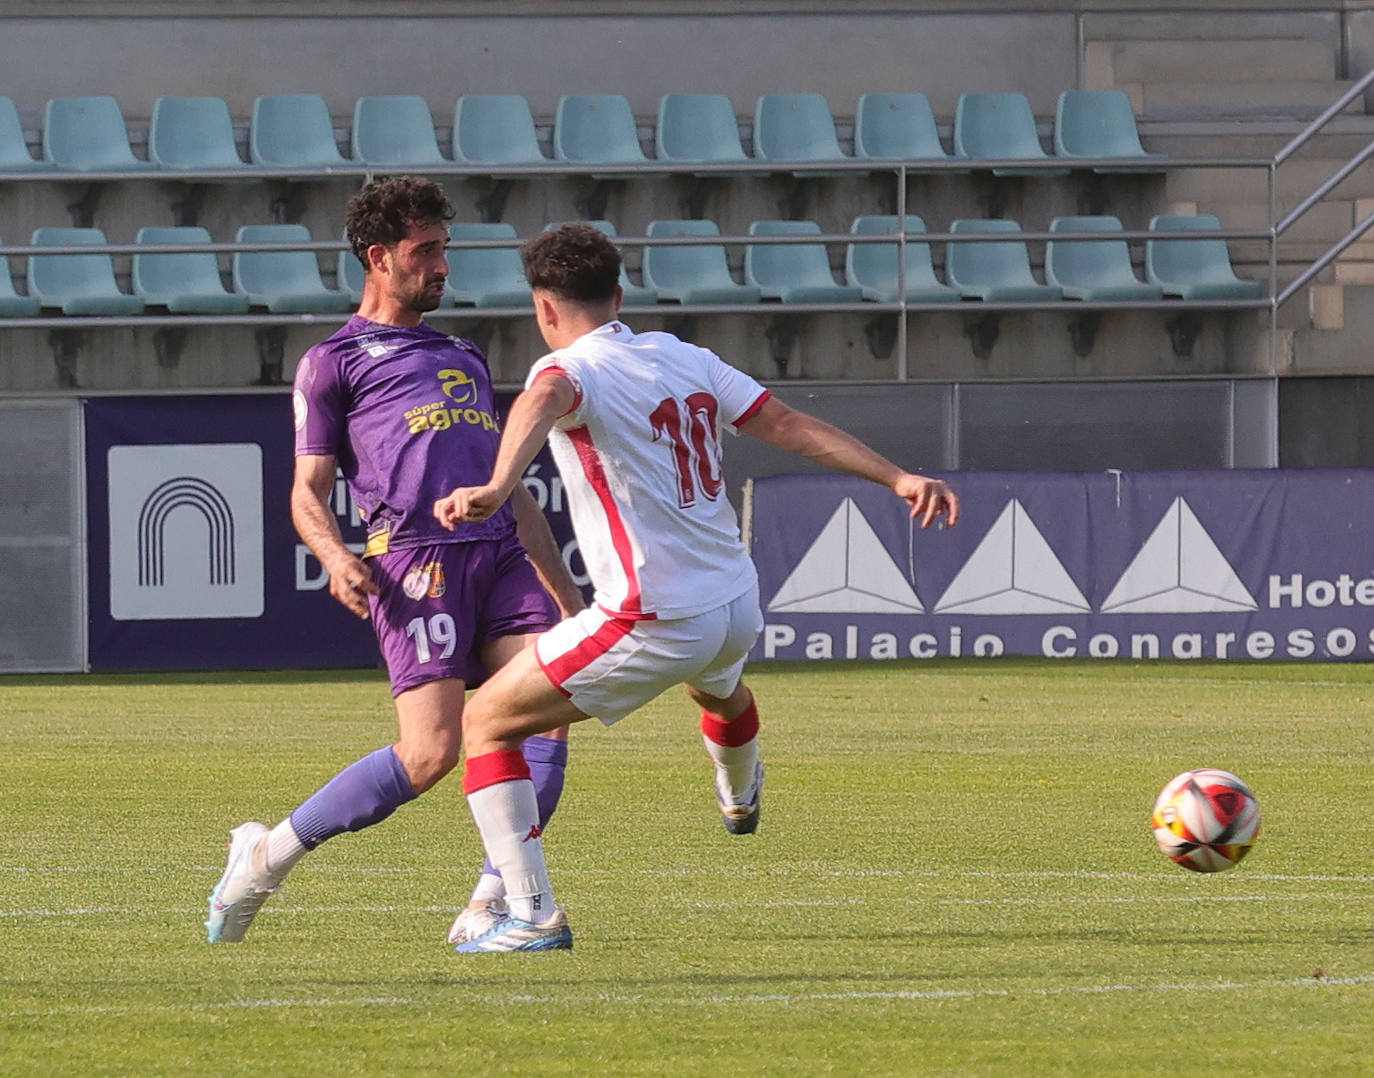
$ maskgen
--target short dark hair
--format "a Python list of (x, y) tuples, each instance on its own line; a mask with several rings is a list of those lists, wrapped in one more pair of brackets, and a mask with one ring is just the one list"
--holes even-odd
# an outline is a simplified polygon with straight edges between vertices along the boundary
[(369, 182), (349, 201), (346, 212), (346, 233), (353, 252), (366, 269), (370, 269), (366, 253), (368, 248), (375, 244), (394, 248), (405, 236), (409, 226), (449, 222), (455, 216), (452, 206), (439, 185), (423, 177), (403, 176), (379, 179)]
[(618, 285), (622, 260), (619, 250), (606, 234), (589, 224), (572, 223), (538, 234), (527, 241), (520, 250), (527, 281), (532, 289), (548, 291), (560, 297), (578, 302), (597, 302), (613, 298)]

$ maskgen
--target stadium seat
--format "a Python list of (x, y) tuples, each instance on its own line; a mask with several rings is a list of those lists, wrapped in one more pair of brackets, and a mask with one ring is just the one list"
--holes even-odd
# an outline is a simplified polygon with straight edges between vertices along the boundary
[[(629, 277), (627, 269), (622, 258), (620, 281), (622, 289), (622, 306), (639, 306), (656, 304), (658, 300), (656, 293), (650, 288), (633, 284)], [(615, 226), (608, 220), (593, 220), (582, 222), (596, 228), (612, 238), (618, 236)], [(545, 231), (559, 227), (560, 223), (554, 222), (545, 226)]]
[[(863, 298), (880, 302), (896, 302), (899, 296), (898, 267), (898, 243), (888, 244), (849, 244), (846, 257), (846, 280), (861, 289)], [(904, 244), (905, 256), (904, 281), (907, 302), (947, 302), (960, 300), (960, 291), (939, 281), (935, 275), (929, 244), (909, 240)], [(868, 215), (855, 218), (850, 231), (857, 235), (874, 235), (897, 234), (897, 217), (888, 215)], [(909, 235), (926, 231), (922, 217), (910, 215), (905, 218), (905, 231)]]
[[(1129, 246), (1125, 240), (1105, 241), (1066, 239), (1049, 241), (1046, 246), (1045, 275), (1047, 283), (1059, 286), (1066, 298), (1103, 301), (1157, 300), (1163, 297), (1162, 288), (1138, 280), (1132, 267)], [(1118, 218), (1111, 216), (1070, 216), (1051, 219), (1050, 232), (1121, 232), (1123, 226)]]
[[(141, 297), (122, 292), (117, 285), (111, 256), (103, 252), (77, 255), (31, 255), (28, 260), (28, 294), (38, 299), (43, 307), (55, 307), (70, 315), (126, 315), (142, 313), (145, 304)], [(104, 232), (95, 228), (37, 228), (31, 236), (32, 246), (64, 247), (104, 246), (107, 242)]]
[(655, 135), (656, 155), (659, 160), (687, 163), (730, 163), (748, 160), (741, 143), (738, 122), (732, 101), (726, 95), (714, 93), (671, 93), (663, 95), (660, 101)]
[[(1146, 246), (1146, 279), (1162, 288), (1165, 294), (1189, 300), (1258, 298), (1263, 290), (1261, 282), (1239, 278), (1234, 272), (1225, 240), (1150, 239)], [(1220, 220), (1213, 214), (1195, 215), (1161, 215), (1153, 217), (1149, 224), (1150, 231), (1190, 231), (1205, 232), (1221, 230)]]
[(919, 93), (866, 93), (859, 97), (855, 118), (854, 137), (854, 157), (884, 160), (948, 160), (948, 155), (941, 144), (932, 110), (926, 95)]
[(462, 95), (455, 104), (452, 138), (453, 159), (458, 163), (495, 166), (549, 164), (549, 159), (541, 150), (533, 117), (526, 97), (516, 94)]
[[(456, 302), (481, 307), (526, 307), (532, 305), (531, 290), (525, 278), (518, 247), (514, 245), (500, 248), (450, 248), (446, 254), (450, 272), (446, 287)], [(507, 223), (455, 223), (450, 226), (450, 238), (456, 241), (473, 240), (515, 240), (518, 234), (513, 226)]]
[(150, 161), (160, 167), (174, 169), (246, 169), (247, 165), (238, 154), (232, 120), (226, 101), (217, 97), (162, 96), (156, 100), (149, 127), (148, 148)]
[[(796, 162), (853, 160), (840, 148), (831, 111), (825, 96), (818, 93), (776, 93), (760, 95), (756, 102), (754, 122), (754, 157), (762, 161)], [(823, 173), (794, 171), (795, 176), (827, 175)]]
[(123, 114), (116, 98), (107, 95), (66, 97), (50, 99), (45, 106), (42, 146), (44, 160), (61, 168), (85, 171), (98, 170), (123, 170), (136, 171), (150, 167), (149, 162), (137, 159), (132, 152)]
[[(131, 277), (134, 291), (150, 306), (164, 306), (172, 313), (200, 313), (205, 314), (246, 313), (251, 305), (248, 296), (225, 290), (220, 274), (218, 256), (212, 252), (186, 252), (182, 253), (135, 253), (132, 258)], [(152, 245), (186, 245), (212, 242), (210, 233), (202, 227), (183, 226), (179, 227), (144, 227), (139, 230), (136, 243)]]
[[(16, 292), (7, 256), (0, 255), (0, 317), (28, 317), (37, 316), (41, 309), (40, 300), (33, 296), (21, 296)], [(0, 239), (2, 245), (4, 239)]]
[[(949, 284), (957, 288), (964, 298), (996, 302), (1007, 301), (1045, 301), (1062, 299), (1062, 291), (1058, 286), (1042, 284), (1036, 281), (1032, 272), (1026, 242), (1010, 239), (1004, 242), (949, 242), (946, 257), (946, 274)], [(950, 233), (994, 233), (1016, 235), (1021, 231), (1017, 222), (1009, 220), (960, 219), (952, 222)]]
[(354, 159), (365, 164), (389, 167), (417, 167), (447, 163), (440, 151), (430, 108), (424, 98), (416, 95), (360, 96), (356, 102), (353, 116), (351, 152)]
[(51, 168), (50, 162), (35, 160), (29, 151), (16, 106), (9, 97), (0, 97), (0, 171), (32, 171)]
[[(561, 97), (557, 106), (553, 134), (554, 155), (557, 160), (574, 164), (620, 165), (649, 163), (639, 143), (635, 120), (627, 98), (618, 94), (574, 94)], [(629, 178), (646, 178), (643, 173), (619, 175), (609, 173), (597, 175), (599, 179)]]
[(324, 99), (318, 94), (261, 95), (255, 99), (250, 125), (250, 156), (253, 163), (261, 166), (283, 168), (324, 168), (346, 164), (335, 138), (333, 122)]
[[(750, 244), (745, 248), (744, 275), (746, 283), (759, 289), (763, 298), (780, 300), (785, 303), (848, 303), (862, 301), (862, 288), (836, 283), (830, 267), (828, 252), (824, 244)], [(820, 225), (811, 221), (763, 220), (750, 223), (750, 236), (778, 236), (821, 235)]]
[[(275, 313), (327, 313), (350, 310), (352, 303), (346, 292), (331, 290), (323, 284), (315, 251), (298, 249), (279, 251), (237, 251), (232, 256), (232, 277), (234, 290), (247, 296), (253, 305), (264, 307)], [(240, 226), (235, 241), (245, 244), (282, 244), (311, 242), (311, 236), (306, 226), (295, 224)]]
[[(686, 303), (712, 304), (757, 303), (762, 296), (757, 286), (737, 284), (731, 275), (724, 244), (669, 246), (650, 245), (645, 248), (643, 259), (643, 276), (646, 285), (654, 290), (660, 299)], [(686, 236), (711, 237), (720, 235), (720, 230), (713, 220), (656, 220), (649, 223), (646, 236), (660, 238)]]
[(1062, 92), (1058, 99), (1053, 137), (1055, 155), (1062, 158), (1085, 157), (1141, 158), (1141, 165), (1098, 168), (1097, 172), (1119, 172), (1164, 171), (1149, 163), (1162, 161), (1166, 155), (1147, 153), (1141, 144), (1132, 105), (1125, 92), (1114, 90), (1076, 90)]
[[(346, 247), (338, 252), (336, 275), (339, 289), (348, 295), (352, 303), (356, 305), (360, 303), (363, 295), (365, 274), (364, 268), (350, 247)], [(343, 238), (347, 243), (346, 233)]]
[[(958, 97), (954, 128), (955, 157), (973, 160), (1020, 159), (1039, 161), (1051, 160), (1040, 144), (1035, 120), (1028, 98), (1020, 92), (964, 93)], [(1008, 176), (1015, 175), (1059, 176), (1067, 174), (1067, 169), (1036, 170), (1008, 166), (991, 170), (996, 175)]]

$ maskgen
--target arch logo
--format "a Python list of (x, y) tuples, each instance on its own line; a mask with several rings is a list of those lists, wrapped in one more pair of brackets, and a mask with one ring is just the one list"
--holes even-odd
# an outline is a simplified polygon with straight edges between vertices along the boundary
[(257, 443), (183, 445), (115, 446), (108, 451), (111, 616), (117, 620), (249, 618), (261, 616), (264, 610), (262, 453)]

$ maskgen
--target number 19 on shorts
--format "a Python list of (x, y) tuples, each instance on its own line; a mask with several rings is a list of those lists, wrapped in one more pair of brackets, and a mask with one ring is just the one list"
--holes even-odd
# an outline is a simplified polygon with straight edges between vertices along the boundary
[(455, 624), (451, 615), (444, 613), (438, 613), (428, 618), (416, 617), (407, 624), (406, 629), (407, 635), (415, 642), (417, 661), (422, 664), (430, 662), (434, 656), (433, 650), (436, 646), (441, 648), (439, 659), (447, 659), (452, 656), (456, 643)]

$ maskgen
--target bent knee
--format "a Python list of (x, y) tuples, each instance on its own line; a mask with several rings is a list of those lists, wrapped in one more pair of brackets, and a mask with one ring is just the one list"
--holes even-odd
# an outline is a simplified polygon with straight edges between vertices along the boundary
[(422, 741), (402, 742), (397, 745), (397, 753), (410, 778), (412, 785), (417, 793), (427, 790), (453, 770), (461, 757), (462, 741), (458, 734), (428, 737)]

